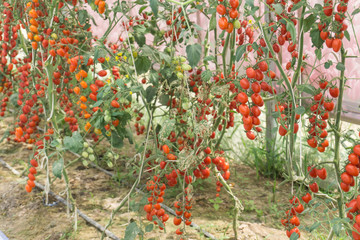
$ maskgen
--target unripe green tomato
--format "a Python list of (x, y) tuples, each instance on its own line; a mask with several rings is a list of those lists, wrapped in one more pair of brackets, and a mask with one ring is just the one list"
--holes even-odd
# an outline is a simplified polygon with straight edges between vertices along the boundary
[(188, 64), (183, 63), (181, 66), (181, 68), (185, 71), (190, 71), (192, 69), (190, 65)]
[(180, 72), (177, 72), (177, 76), (180, 80), (181, 79), (185, 76)]
[(182, 56), (181, 55), (180, 60), (181, 62), (185, 62), (186, 60), (186, 58)]
[(233, 23), (233, 25), (235, 29), (239, 29), (241, 26), (240, 22), (238, 21), (240, 20), (235, 20)]
[(129, 34), (129, 41), (130, 43), (134, 43), (134, 39), (135, 40), (132, 34), (130, 32)]
[(83, 153), (82, 151), (82, 155), (84, 158), (88, 158), (89, 154), (88, 153), (84, 151)]
[(109, 115), (105, 115), (104, 119), (106, 123), (107, 122), (110, 122), (111, 120), (111, 116)]
[(113, 163), (110, 161), (107, 162), (108, 167), (112, 168), (113, 167)]
[(93, 153), (94, 152), (92, 148), (90, 147), (88, 147), (87, 150), (88, 153)]
[(52, 39), (57, 40), (58, 38), (57, 34), (56, 33), (52, 33), (51, 36)]
[(186, 101), (187, 102), (183, 102), (182, 104), (182, 108), (185, 110), (186, 110), (190, 109), (191, 105), (190, 103)]
[(83, 145), (85, 148), (89, 147), (89, 144), (86, 142), (84, 142)]
[(107, 155), (108, 158), (112, 158), (113, 156), (114, 155), (110, 152), (108, 152)]
[(119, 155), (117, 154), (115, 154), (114, 158), (117, 159), (119, 158)]
[(82, 162), (84, 166), (88, 166), (88, 162), (85, 160), (82, 161)]
[(167, 47), (165, 48), (165, 52), (170, 53), (171, 53), (171, 48)]
[(92, 153), (90, 156), (89, 154), (89, 160), (91, 161), (95, 161), (95, 157)]

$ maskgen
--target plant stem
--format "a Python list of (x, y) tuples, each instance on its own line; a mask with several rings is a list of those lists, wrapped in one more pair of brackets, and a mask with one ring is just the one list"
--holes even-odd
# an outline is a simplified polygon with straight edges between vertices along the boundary
[(225, 78), (227, 78), (226, 63), (226, 58), (227, 50), (229, 42), (230, 36), (232, 34), (228, 34), (225, 41), (223, 49), (222, 57), (223, 65), (223, 73)]
[(297, 82), (301, 72), (301, 67), (303, 60), (303, 54), (304, 40), (303, 23), (304, 15), (306, 7), (304, 7), (306, 6), (302, 7), (302, 13), (300, 19), (299, 28), (300, 32), (299, 43), (299, 51), (297, 65), (298, 63), (297, 68), (294, 75), (292, 83), (292, 87), (295, 88)]
[[(340, 186), (341, 180), (340, 176), (341, 172), (340, 167), (340, 147), (341, 141), (340, 143), (341, 134), (340, 136), (341, 128), (341, 115), (342, 111), (343, 95), (345, 86), (345, 82), (346, 80), (344, 75), (346, 70), (342, 70), (340, 74), (340, 80), (339, 91), (340, 89), (336, 110), (336, 116), (334, 129), (337, 131), (334, 131), (335, 135), (334, 158), (336, 174), (340, 195), (337, 200), (338, 207), (339, 211), (339, 215), (340, 219), (345, 217), (344, 204), (344, 199), (343, 192)], [(343, 47), (342, 46), (341, 53), (341, 63), (345, 65), (345, 51)], [(351, 237), (351, 233), (350, 229), (347, 229), (348, 232)]]

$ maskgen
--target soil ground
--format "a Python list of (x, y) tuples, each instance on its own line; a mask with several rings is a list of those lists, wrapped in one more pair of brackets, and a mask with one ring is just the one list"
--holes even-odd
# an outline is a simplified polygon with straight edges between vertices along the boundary
[[(74, 224), (76, 217), (73, 213), (67, 214), (67, 209), (60, 203), (52, 207), (44, 205), (44, 194), (35, 188), (29, 195), (24, 188), (26, 181), (27, 160), (32, 152), (26, 145), (4, 141), (0, 146), (0, 157), (20, 172), (25, 173), (23, 178), (14, 175), (7, 169), (0, 167), (0, 229), (12, 240), (40, 240), (77, 239), (81, 240), (100, 239), (101, 234), (93, 227), (89, 225), (81, 218), (77, 217), (77, 231), (74, 231)], [(274, 181), (263, 177), (257, 178), (255, 170), (242, 165), (236, 165), (235, 170), (230, 181), (234, 194), (240, 199), (244, 207), (244, 211), (240, 213), (238, 231), (239, 239), (244, 240), (260, 239), (277, 240), (288, 239), (280, 223), (282, 215), (288, 206), (289, 188), (286, 184), (280, 189), (276, 190), (275, 197), (272, 192)], [(77, 207), (91, 218), (104, 226), (108, 223), (111, 212), (128, 192), (130, 188), (124, 184), (120, 184), (104, 173), (92, 167), (85, 167), (79, 162), (70, 166), (67, 170), (69, 177), (72, 196), (76, 202)], [(233, 203), (231, 198), (222, 190), (219, 202), (215, 202), (215, 182), (209, 180), (196, 185), (193, 197), (192, 221), (219, 239), (234, 239), (231, 216)], [(125, 229), (130, 221), (142, 219), (144, 224), (148, 224), (144, 217), (145, 213), (139, 214), (130, 211), (130, 206), (125, 206), (116, 215), (113, 220), (113, 225), (108, 229), (120, 238), (124, 237)], [(172, 215), (166, 227), (166, 233), (157, 229), (145, 234), (144, 239), (178, 239), (174, 232), (176, 228), (172, 223)], [(57, 179), (51, 190), (66, 199), (65, 181)], [(171, 207), (176, 199), (176, 191), (168, 189), (166, 193), (167, 197), (165, 204)], [(187, 227), (188, 239), (206, 239), (192, 228)], [(39, 183), (44, 184), (45, 175), (44, 170), (39, 168), (37, 179)], [(138, 201), (142, 198), (141, 194), (132, 197), (131, 203)], [(3, 123), (0, 127), (0, 137), (4, 134), (6, 127)], [(69, 161), (76, 158), (70, 153), (64, 157)], [(303, 234), (306, 239), (317, 239)], [(122, 173), (126, 173), (125, 165)]]

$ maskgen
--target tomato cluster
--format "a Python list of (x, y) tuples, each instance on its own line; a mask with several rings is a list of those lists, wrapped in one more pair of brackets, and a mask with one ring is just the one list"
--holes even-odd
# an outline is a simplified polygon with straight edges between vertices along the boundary
[(326, 97), (325, 96), (326, 91), (328, 90), (331, 97), (333, 98), (337, 98), (339, 94), (339, 90), (336, 86), (330, 87), (326, 80), (321, 80), (319, 84), (320, 88), (315, 94), (313, 98), (313, 102), (310, 108), (312, 113), (309, 117), (309, 122), (310, 124), (308, 128), (309, 137), (307, 141), (308, 145), (313, 148), (317, 148), (318, 152), (324, 152), (329, 145), (327, 138), (328, 134), (326, 130), (327, 126), (327, 121), (329, 117), (329, 112), (333, 111), (335, 107), (333, 100)]
[[(284, 103), (280, 104), (280, 103), (275, 106), (275, 110), (276, 112), (280, 112), (280, 117), (277, 118), (278, 121), (280, 125), (279, 128), (279, 134), (280, 136), (284, 136), (288, 133), (290, 122), (292, 112), (291, 111), (291, 103), (289, 107), (288, 104)], [(300, 118), (300, 114), (295, 114), (295, 120), (296, 120), (294, 124), (294, 134), (296, 134), (298, 132), (299, 128), (298, 122), (297, 122)]]
[(359, 174), (360, 162), (359, 164), (360, 156), (360, 144), (354, 146), (353, 151), (353, 152), (349, 154), (348, 158), (349, 162), (345, 167), (345, 171), (341, 174), (341, 181), (342, 181), (340, 185), (342, 189), (344, 192), (348, 192), (350, 189), (350, 187), (355, 185), (355, 182), (354, 177), (357, 177)]
[[(177, 201), (174, 203), (175, 211), (175, 212), (177, 216), (176, 218), (175, 216), (173, 222), (176, 227), (182, 223), (182, 219), (184, 219), (185, 223), (187, 226), (191, 224), (192, 223), (190, 219), (191, 217), (190, 209), (192, 208), (191, 200), (189, 196), (189, 192), (190, 192), (189, 188), (185, 188), (184, 190), (185, 196), (185, 204), (181, 204), (181, 202)], [(177, 236), (178, 235), (182, 235), (183, 234), (183, 230), (179, 228), (176, 231)]]
[(149, 180), (147, 183), (147, 189), (150, 193), (150, 197), (148, 197), (148, 204), (144, 206), (144, 210), (147, 214), (146, 217), (148, 221), (154, 221), (155, 226), (156, 224), (157, 226), (158, 222), (152, 218), (156, 215), (161, 222), (162, 222), (163, 226), (158, 225), (160, 226), (158, 227), (162, 230), (165, 223), (169, 218), (169, 215), (165, 213), (165, 211), (161, 206), (160, 204), (164, 201), (163, 196), (164, 196), (166, 187), (165, 184), (161, 184), (159, 183), (160, 179), (158, 176), (154, 176), (153, 180)]
[[(290, 70), (294, 68), (298, 57), (297, 45), (292, 37), (290, 24), (285, 23), (290, 20), (295, 28), (297, 24), (297, 20), (292, 10), (295, 4), (301, 1), (299, 0), (293, 0), (292, 3), (290, 1), (286, 1), (282, 0), (280, 3), (282, 7), (282, 11), (279, 15), (273, 7), (274, 1), (267, 1), (271, 2), (270, 7), (271, 11), (275, 11), (278, 25), (274, 22), (269, 23), (269, 27), (271, 32), (278, 35), (277, 38), (277, 42), (274, 42), (272, 47), (275, 53), (280, 53), (280, 46), (284, 46), (287, 41), (288, 42), (287, 51), (291, 57), (286, 64), (286, 70)], [(303, 66), (300, 66), (300, 71), (303, 72), (304, 70)], [(285, 51), (282, 54), (283, 58), (285, 55)], [(286, 8), (287, 3), (290, 5)], [(302, 56), (303, 60), (306, 56)]]
[(225, 1), (221, 0), (216, 9), (218, 14), (222, 16), (218, 21), (219, 28), (223, 30), (225, 30), (229, 33), (233, 32), (234, 28), (239, 29), (240, 27), (240, 22), (236, 19), (239, 17), (239, 13), (237, 9), (239, 6), (239, 1), (237, 0), (233, 0)]
[[(29, 194), (35, 186), (35, 175), (37, 172), (36, 167), (38, 167), (38, 163), (36, 159), (37, 157), (38, 159), (38, 152), (35, 152), (34, 157), (30, 162), (31, 168), (30, 166), (29, 171), (27, 185), (26, 184), (25, 189)], [(41, 144), (39, 141), (38, 146), (38, 148), (39, 150), (43, 148), (42, 142)]]
[(324, 16), (321, 16), (320, 21), (318, 24), (318, 28), (320, 32), (320, 37), (325, 43), (328, 48), (332, 48), (334, 52), (338, 52), (342, 46), (342, 40), (344, 37), (344, 31), (346, 31), (348, 27), (344, 21), (346, 16), (348, 0), (340, 0), (336, 8), (336, 11), (334, 11), (333, 0), (324, 0), (324, 4), (323, 9)]
[[(360, 195), (358, 195), (358, 196), (350, 201), (351, 202), (346, 203), (346, 207), (349, 209), (347, 215), (347, 216), (350, 220), (354, 220), (354, 222), (353, 226), (354, 230), (352, 232), (352, 236), (354, 240), (360, 240), (360, 233), (359, 235), (360, 229), (360, 212), (359, 214), (360, 206)], [(355, 215), (355, 219), (354, 217)]]
[(1, 100), (0, 111), (0, 115), (2, 118), (5, 114), (9, 100), (9, 98), (12, 94), (13, 83), (12, 82), (14, 76), (13, 74), (14, 66), (18, 65), (18, 60), (16, 60), (16, 56), (18, 55), (18, 51), (14, 48), (17, 46), (18, 33), (17, 32), (20, 28), (20, 24), (14, 24), (13, 8), (8, 4), (4, 3), (5, 8), (2, 13), (4, 16), (3, 22), (0, 22), (3, 32), (0, 30), (1, 55), (0, 66), (0, 70), (3, 74), (0, 83), (0, 93), (4, 93), (4, 97)]
[[(318, 177), (323, 180), (325, 180), (327, 176), (327, 172), (325, 168), (317, 169), (313, 166), (308, 166), (307, 170), (310, 176), (311, 177), (315, 179), (317, 177)], [(309, 187), (312, 192), (317, 193), (319, 190), (318, 184), (316, 182), (312, 182), (314, 183), (309, 184)]]
[(303, 206), (297, 197), (294, 196), (293, 198), (289, 200), (289, 201), (291, 205), (291, 209), (286, 211), (286, 217), (281, 220), (282, 225), (286, 227), (286, 233), (289, 238), (293, 235), (297, 235), (298, 238), (300, 238), (300, 231), (298, 228), (299, 224), (300, 226), (300, 221), (296, 214), (298, 214), (302, 213), (304, 211), (304, 207)]

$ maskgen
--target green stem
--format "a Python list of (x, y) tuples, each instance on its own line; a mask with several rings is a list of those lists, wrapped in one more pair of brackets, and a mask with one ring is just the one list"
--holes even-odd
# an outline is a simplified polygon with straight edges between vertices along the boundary
[(175, 4), (184, 6), (185, 5), (189, 4), (195, 1), (196, 0), (189, 0), (185, 2), (181, 2), (174, 0), (166, 0), (169, 2), (175, 3)]
[[(274, 59), (272, 59), (276, 64), (280, 72), (282, 77), (284, 80), (290, 94), (291, 100), (291, 111), (293, 114), (291, 115), (290, 126), (290, 146), (289, 157), (290, 155), (289, 161), (292, 161), (292, 158), (294, 150), (294, 142), (295, 136), (294, 131), (295, 115), (295, 111), (296, 103), (295, 96), (292, 85), (285, 72), (281, 65), (281, 64), (277, 58), (275, 58), (276, 55), (272, 47), (268, 47)], [(267, 46), (272, 46), (269, 39), (262, 26), (261, 23), (258, 23), (259, 28), (260, 28), (266, 42)], [(292, 170), (290, 170), (289, 174), (292, 179)]]
[[(340, 144), (341, 144), (340, 140), (341, 136), (340, 134), (341, 128), (340, 123), (341, 125), (341, 117), (342, 109), (343, 97), (345, 85), (345, 80), (346, 82), (344, 75), (346, 70), (342, 70), (340, 74), (340, 83), (339, 88), (340, 90), (337, 105), (336, 112), (336, 116), (334, 129), (337, 130), (333, 133), (335, 133), (335, 147), (334, 145), (335, 150), (334, 159), (335, 165), (336, 175), (338, 182), (339, 189), (340, 195), (337, 200), (340, 218), (345, 218), (344, 203), (344, 198), (342, 190), (340, 187), (341, 180), (340, 176), (341, 172), (340, 165)], [(345, 66), (345, 51), (343, 47), (341, 50), (341, 61)]]
[(306, 8), (305, 6), (303, 7), (302, 8), (302, 12), (299, 25), (300, 32), (299, 43), (299, 52), (297, 64), (297, 68), (294, 75), (292, 83), (292, 87), (295, 88), (296, 84), (298, 81), (299, 76), (301, 72), (301, 67), (303, 60), (303, 53), (304, 41), (303, 22), (305, 21), (303, 21)]
[(226, 63), (226, 57), (228, 45), (229, 44), (230, 34), (228, 34), (225, 41), (222, 54), (223, 65), (223, 69), (224, 77), (227, 78)]
[(231, 52), (230, 57), (230, 61), (229, 68), (230, 68), (229, 73), (230, 75), (232, 68), (233, 62), (235, 50), (235, 38), (236, 34), (235, 33), (237, 32), (233, 31), (231, 36), (230, 49)]

